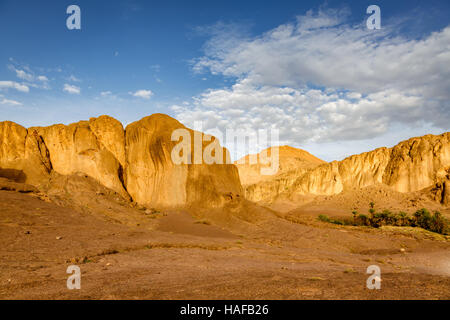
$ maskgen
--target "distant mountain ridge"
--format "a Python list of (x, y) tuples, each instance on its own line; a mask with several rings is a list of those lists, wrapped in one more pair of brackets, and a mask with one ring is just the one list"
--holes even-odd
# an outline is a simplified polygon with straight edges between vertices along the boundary
[[(435, 200), (448, 204), (450, 195), (450, 132), (439, 135), (429, 135), (408, 139), (391, 148), (380, 148), (373, 151), (351, 156), (341, 161), (325, 162), (305, 151), (287, 146), (273, 147), (266, 150), (269, 155), (276, 149), (279, 154), (279, 170), (274, 176), (261, 176), (260, 169), (266, 165), (245, 163), (227, 164), (174, 164), (170, 154), (177, 143), (170, 138), (174, 130), (182, 129), (187, 131), (189, 136), (205, 135), (187, 128), (175, 119), (163, 114), (153, 114), (129, 125), (124, 129), (121, 123), (112, 117), (104, 116), (67, 125), (59, 124), (47, 127), (33, 127), (28, 129), (9, 121), (0, 122), (0, 176), (39, 187), (47, 185), (53, 173), (68, 176), (81, 173), (94, 179), (104, 186), (127, 198), (143, 205), (165, 208), (198, 206), (214, 208), (220, 207), (228, 201), (245, 198), (252, 201), (269, 203), (281, 195), (293, 198), (297, 195), (335, 195), (352, 188), (362, 188), (381, 184), (401, 193), (413, 192), (427, 188), (432, 189)], [(228, 157), (228, 151), (213, 137), (212, 141), (218, 145), (218, 152)], [(201, 145), (203, 153), (209, 142)], [(190, 152), (187, 156), (192, 160), (194, 155)], [(250, 160), (249, 155), (240, 160)]]
[(297, 195), (333, 195), (338, 194), (348, 188), (357, 187), (361, 188), (377, 184), (383, 184), (398, 192), (412, 192), (424, 189), (437, 184), (443, 184), (442, 191), (445, 195), (450, 187), (450, 132), (439, 135), (429, 135), (409, 139), (400, 143), (392, 148), (380, 148), (373, 151), (351, 156), (341, 161), (334, 161), (330, 163), (323, 164), (309, 170), (297, 172), (293, 171), (283, 173), (268, 180), (259, 183), (249, 184), (241, 177), (242, 182), (245, 187), (245, 195), (249, 200), (270, 202), (282, 193), (288, 196)]

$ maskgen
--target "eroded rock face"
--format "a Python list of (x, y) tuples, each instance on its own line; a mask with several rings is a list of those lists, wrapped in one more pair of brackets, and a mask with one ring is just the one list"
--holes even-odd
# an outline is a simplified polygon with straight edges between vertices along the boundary
[(391, 152), (390, 160), (383, 175), (383, 182), (398, 191), (403, 192), (416, 191), (430, 186), (443, 176), (446, 168), (450, 165), (450, 133), (446, 133), (438, 136), (429, 135), (418, 138), (413, 138), (401, 143), (393, 148)]
[(356, 187), (362, 188), (379, 183), (386, 185), (399, 192), (414, 192), (430, 187), (442, 178), (450, 164), (450, 132), (437, 136), (431, 135), (407, 140), (390, 149), (382, 148), (369, 152), (352, 156), (341, 161), (336, 161), (313, 168), (304, 173), (294, 171), (264, 182), (246, 186), (245, 194), (249, 200), (270, 202), (283, 192), (291, 195), (332, 195), (337, 194), (349, 188)]
[[(438, 179), (439, 179), (431, 189), (430, 187), (430, 191), (429, 193), (434, 201), (438, 202), (445, 206), (449, 206), (450, 204), (450, 168), (445, 168), (445, 170), (441, 171)], [(444, 174), (443, 176), (441, 175)]]
[(35, 185), (39, 185), (46, 182), (49, 174), (52, 169), (49, 157), (48, 149), (42, 139), (38, 135), (30, 134), (26, 128), (12, 122), (7, 121), (5, 122), (0, 122), (0, 177), (7, 178), (17, 182), (27, 183)]
[(450, 175), (443, 184), (443, 189), (441, 201), (442, 204), (447, 206), (450, 205)]
[[(214, 207), (221, 206), (227, 193), (241, 194), (242, 190), (237, 169), (233, 164), (194, 164), (194, 155), (193, 151), (188, 156), (191, 164), (174, 164), (171, 155), (173, 149), (180, 141), (172, 141), (171, 137), (174, 130), (181, 129), (187, 130), (191, 138), (191, 150), (193, 150), (194, 135), (203, 137), (202, 133), (196, 133), (169, 116), (161, 114), (156, 114), (126, 126), (126, 188), (134, 200), (140, 203), (160, 207), (173, 207), (190, 205), (195, 206), (207, 206)], [(211, 142), (201, 144), (203, 152)], [(224, 148), (219, 148), (226, 157), (228, 152)]]
[[(0, 176), (19, 182), (25, 182), (36, 186), (47, 185), (52, 172), (68, 177), (81, 174), (93, 178), (101, 184), (128, 199), (132, 199), (140, 204), (158, 208), (196, 206), (205, 208), (222, 206), (227, 200), (243, 193), (237, 169), (233, 164), (195, 164), (193, 151), (188, 153), (189, 162), (181, 164), (173, 163), (171, 155), (174, 146), (180, 142), (171, 140), (173, 131), (179, 129), (185, 130), (190, 138), (194, 150), (194, 136), (200, 137), (200, 149), (202, 154), (208, 150), (216, 150), (210, 154), (221, 154), (225, 161), (229, 156), (227, 150), (221, 147), (216, 138), (188, 129), (176, 120), (166, 115), (156, 114), (129, 125), (125, 132), (121, 123), (113, 118), (105, 116), (67, 125), (60, 124), (47, 127), (34, 127), (27, 129), (12, 122), (0, 122)], [(203, 141), (205, 137), (209, 137), (209, 141)]]
[(123, 196), (128, 197), (123, 185), (123, 179), (124, 147), (123, 143), (124, 139), (124, 134), (122, 125), (116, 120), (110, 117), (103, 116), (97, 119), (92, 119), (89, 121), (82, 121), (68, 125), (64, 125), (60, 124), (47, 127), (37, 127), (29, 128), (28, 132), (40, 136), (43, 140), (48, 149), (53, 170), (62, 175), (71, 175), (77, 173), (83, 173), (95, 179), (105, 186), (117, 192)]

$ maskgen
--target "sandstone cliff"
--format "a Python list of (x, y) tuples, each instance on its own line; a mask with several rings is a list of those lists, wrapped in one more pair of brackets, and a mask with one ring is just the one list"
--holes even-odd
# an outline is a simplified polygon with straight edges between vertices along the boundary
[[(450, 132), (438, 136), (430, 135), (407, 140), (390, 149), (382, 148), (369, 152), (352, 156), (343, 160), (321, 165), (306, 172), (298, 172), (292, 171), (276, 176), (269, 180), (245, 186), (245, 193), (247, 198), (254, 201), (270, 202), (282, 195), (289, 197), (297, 195), (332, 195), (337, 194), (349, 188), (356, 187), (362, 188), (379, 183), (385, 185), (398, 192), (413, 192), (430, 187), (444, 177), (450, 167)], [(246, 181), (242, 178), (242, 183), (246, 185)]]
[[(107, 187), (126, 197), (128, 196), (123, 186), (124, 140), (124, 131), (122, 125), (117, 120), (104, 116), (97, 119), (93, 118), (89, 121), (82, 121), (68, 125), (68, 126), (60, 124), (47, 127), (33, 127), (28, 129), (29, 134), (41, 137), (48, 149), (53, 170), (62, 175), (69, 175), (77, 173), (83, 173), (95, 179)], [(122, 158), (122, 163), (118, 160)]]
[[(185, 164), (173, 164), (171, 157), (172, 148), (179, 142), (171, 141), (172, 132), (177, 129), (186, 129), (194, 142), (194, 135), (208, 138), (210, 142), (201, 142), (200, 147), (202, 153), (209, 148), (212, 141), (217, 153), (228, 156), (228, 151), (220, 146), (216, 139), (188, 129), (180, 123), (166, 115), (156, 114), (131, 124), (124, 130), (120, 122), (110, 117), (105, 116), (67, 125), (60, 124), (47, 127), (34, 127), (27, 129), (12, 122), (0, 122), (0, 177), (4, 177), (20, 182), (25, 182), (38, 187), (48, 184), (52, 172), (65, 176), (83, 174), (96, 180), (101, 184), (128, 199), (132, 199), (140, 204), (157, 207), (174, 207), (187, 206), (220, 207), (228, 197), (241, 194), (242, 190), (237, 169), (234, 165), (218, 164), (194, 164), (194, 160)], [(193, 153), (188, 155), (193, 160)]]
[[(140, 203), (166, 207), (188, 205), (192, 205), (216, 207), (223, 205), (225, 198), (229, 195), (243, 194), (237, 169), (234, 165), (226, 164), (195, 164), (193, 151), (195, 135), (201, 142), (202, 153), (207, 152), (207, 148), (210, 143), (216, 143), (223, 157), (229, 157), (228, 151), (218, 145), (218, 141), (211, 137), (211, 141), (203, 142), (204, 135), (189, 129), (176, 120), (166, 115), (156, 114), (126, 126), (126, 186), (129, 193), (136, 201)], [(171, 158), (172, 149), (181, 141), (171, 141), (171, 134), (178, 129), (186, 129), (190, 139), (191, 153), (186, 155), (190, 163), (174, 164)]]
[(45, 182), (52, 168), (49, 158), (49, 154), (45, 144), (39, 136), (33, 134), (29, 135), (26, 128), (12, 122), (7, 121), (0, 123), (0, 177), (5, 177), (17, 182), (25, 182), (36, 185)]

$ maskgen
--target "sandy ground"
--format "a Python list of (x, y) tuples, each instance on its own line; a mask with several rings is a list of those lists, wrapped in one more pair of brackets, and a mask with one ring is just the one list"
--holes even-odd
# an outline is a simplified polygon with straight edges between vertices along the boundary
[[(41, 200), (33, 194), (25, 194), (13, 191), (0, 191), (0, 299), (7, 299), (418, 299), (450, 299), (450, 249), (448, 239), (420, 231), (341, 227), (319, 222), (312, 215), (292, 212), (287, 216), (276, 212), (246, 228), (220, 227), (208, 221), (196, 219), (186, 212), (158, 212), (149, 214), (120, 202), (102, 199), (103, 195), (91, 200), (104, 206), (106, 201), (111, 212), (119, 212), (115, 217), (112, 213), (76, 209)], [(79, 265), (82, 273), (81, 290), (67, 290), (66, 283), (68, 276), (66, 270), (69, 265)], [(382, 290), (366, 289), (367, 269), (371, 264), (381, 267)]]

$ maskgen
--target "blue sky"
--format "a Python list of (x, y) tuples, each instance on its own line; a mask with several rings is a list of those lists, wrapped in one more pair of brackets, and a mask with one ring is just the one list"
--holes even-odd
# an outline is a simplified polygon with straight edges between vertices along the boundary
[[(450, 2), (446, 1), (120, 1), (42, 1), (0, 0), (0, 121), (9, 120), (28, 126), (68, 123), (104, 114), (111, 115), (126, 124), (156, 112), (170, 114), (191, 127), (195, 121), (205, 121), (204, 130), (244, 127), (251, 131), (274, 125), (281, 130), (281, 142), (304, 148), (327, 160), (339, 159), (344, 156), (395, 143), (410, 136), (449, 131), (449, 80), (449, 65), (447, 36), (450, 17)], [(367, 18), (366, 9), (372, 3), (381, 7), (382, 30), (368, 31), (364, 26)], [(76, 3), (81, 9), (81, 30), (67, 30), (66, 25), (66, 7)], [(311, 72), (309, 67), (317, 64), (318, 68)], [(411, 81), (411, 76), (417, 76), (417, 81)]]

